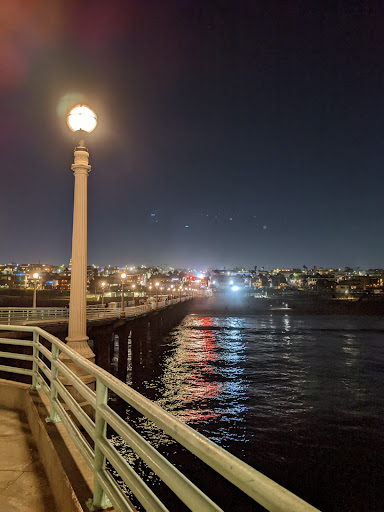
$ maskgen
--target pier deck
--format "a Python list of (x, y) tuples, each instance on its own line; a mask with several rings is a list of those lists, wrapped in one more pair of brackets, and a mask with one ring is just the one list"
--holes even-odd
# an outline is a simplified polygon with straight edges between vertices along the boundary
[(1, 509), (8, 512), (52, 512), (56, 511), (54, 499), (44, 470), (40, 461), (36, 445), (25, 414), (21, 412), (0, 407), (0, 495)]

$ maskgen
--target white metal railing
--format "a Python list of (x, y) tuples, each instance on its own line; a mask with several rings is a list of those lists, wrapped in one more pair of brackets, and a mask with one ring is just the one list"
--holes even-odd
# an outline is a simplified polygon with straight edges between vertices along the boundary
[[(133, 512), (132, 505), (106, 468), (106, 458), (117, 474), (133, 493), (146, 510), (151, 512), (168, 511), (165, 506), (122, 456), (106, 436), (106, 431), (108, 424), (183, 502), (192, 510), (198, 512), (218, 511), (223, 510), (191, 482), (122, 418), (108, 406), (108, 392), (112, 391), (127, 403), (250, 497), (268, 510), (275, 512), (306, 512), (318, 510), (206, 438), (98, 366), (86, 359), (55, 337), (39, 327), (15, 326), (0, 326), (0, 330), (32, 333), (32, 340), (18, 340), (11, 338), (0, 338), (0, 344), (32, 347), (34, 355), (17, 354), (9, 352), (0, 352), (0, 358), (20, 359), (32, 362), (32, 369), (17, 368), (0, 364), (1, 371), (25, 374), (31, 376), (33, 389), (39, 388), (47, 394), (50, 404), (48, 421), (54, 422), (61, 421), (94, 475), (93, 495), (87, 503), (90, 510), (103, 509), (111, 502), (117, 511)], [(84, 384), (76, 374), (63, 363), (60, 354), (65, 355), (81, 371), (94, 376), (96, 383), (96, 393)], [(83, 410), (67, 389), (70, 384), (94, 409), (94, 420)], [(67, 411), (71, 412), (93, 441), (94, 447), (89, 444)], [(42, 342), (41, 338), (49, 342), (51, 349), (47, 349)], [(45, 364), (43, 358), (50, 362)]]
[(50, 320), (57, 321), (62, 320), (68, 317), (69, 310), (66, 308), (56, 308), (52, 307), (42, 308), (30, 308), (16, 307), (12, 308), (0, 307), (0, 324), (23, 324), (26, 322), (34, 322)]
[[(23, 325), (49, 321), (54, 322), (64, 321), (68, 320), (69, 314), (69, 309), (65, 308), (45, 307), (30, 308), (16, 307), (12, 308), (0, 307), (0, 325)], [(190, 297), (181, 297), (181, 299), (175, 299), (156, 303), (154, 302), (148, 304), (136, 306), (124, 307), (125, 317), (131, 317), (140, 316), (156, 309), (163, 309), (173, 304), (190, 300)], [(86, 309), (87, 320), (91, 320), (104, 318), (119, 317), (121, 312), (120, 307), (107, 307), (99, 305), (88, 305)]]

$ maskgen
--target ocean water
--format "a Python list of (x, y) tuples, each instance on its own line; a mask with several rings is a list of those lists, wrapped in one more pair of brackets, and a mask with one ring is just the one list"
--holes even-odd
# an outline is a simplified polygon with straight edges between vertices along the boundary
[[(120, 364), (120, 378), (192, 427), (255, 468), (323, 511), (384, 511), (384, 319), (375, 317), (260, 315), (252, 317), (217, 317), (189, 315), (168, 336), (159, 340), (149, 340), (139, 350), (130, 342), (126, 369)], [(185, 450), (132, 411), (119, 408), (116, 400), (115, 407), (163, 453), (226, 510), (235, 511), (260, 510), (250, 500), (244, 500), (221, 479), (215, 480), (209, 470), (203, 467)], [(140, 462), (116, 435), (114, 439), (121, 452), (147, 479), (172, 510), (184, 510), (182, 504), (172, 499), (155, 476)], [(118, 361), (112, 360), (118, 374)]]

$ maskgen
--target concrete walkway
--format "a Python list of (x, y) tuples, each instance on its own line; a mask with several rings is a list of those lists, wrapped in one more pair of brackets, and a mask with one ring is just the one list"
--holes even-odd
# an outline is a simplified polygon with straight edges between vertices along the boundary
[(39, 460), (39, 455), (26, 418), (23, 413), (6, 409), (0, 407), (0, 510), (6, 512), (56, 512), (56, 508), (50, 487), (42, 465)]

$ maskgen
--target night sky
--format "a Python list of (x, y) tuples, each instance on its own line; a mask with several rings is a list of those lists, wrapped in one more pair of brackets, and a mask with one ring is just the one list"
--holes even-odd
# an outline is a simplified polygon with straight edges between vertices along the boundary
[(98, 113), (98, 127), (86, 140), (92, 167), (88, 184), (88, 262), (100, 265), (169, 264), (179, 267), (284, 266), (383, 267), (384, 99), (384, 2), (357, 1), (161, 0), (82, 0), (16, 0), (0, 2), (0, 125), (1, 183), (0, 264), (13, 261), (68, 264), (71, 250), (73, 175), (71, 169), (76, 138), (65, 125), (66, 110), (80, 102), (88, 104)]

